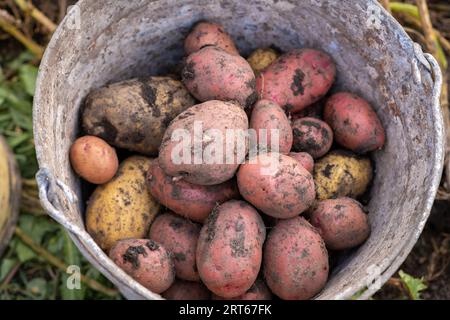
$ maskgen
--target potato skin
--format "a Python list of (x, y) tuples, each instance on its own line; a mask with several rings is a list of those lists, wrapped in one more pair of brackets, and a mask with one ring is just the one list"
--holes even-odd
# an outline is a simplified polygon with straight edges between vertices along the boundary
[[(273, 143), (278, 145), (280, 153), (288, 153), (291, 149), (293, 141), (293, 135), (289, 119), (281, 108), (274, 102), (267, 100), (260, 100), (254, 105), (251, 116), (249, 127), (255, 130), (258, 144), (262, 142), (260, 138), (263, 128), (267, 131), (265, 135), (267, 144), (261, 146), (270, 149)], [(278, 130), (278, 141), (272, 141), (271, 137), (274, 130)]]
[(146, 188), (145, 176), (153, 159), (141, 156), (133, 156), (128, 158), (121, 163), (118, 171), (114, 178), (107, 183), (97, 187), (89, 199), (86, 211), (86, 227), (88, 232), (102, 249), (108, 251), (114, 243), (120, 240), (128, 238), (144, 238), (147, 234), (151, 223), (161, 207), (153, 198)]
[(258, 75), (256, 80), (257, 84), (257, 91), (260, 99), (268, 99), (276, 102), (287, 111), (295, 113), (300, 111), (309, 105), (321, 99), (327, 92), (333, 83), (335, 78), (336, 70), (334, 63), (329, 55), (323, 52), (312, 49), (296, 49), (282, 55)]
[(98, 136), (114, 146), (138, 152), (145, 155), (156, 155), (164, 133), (170, 121), (183, 111), (196, 103), (181, 82), (168, 77), (150, 77), (143, 79), (132, 79), (116, 83), (94, 90), (87, 96), (82, 115), (82, 124), (84, 131), (91, 135)]
[(175, 279), (175, 272), (174, 265), (169, 252), (162, 246), (153, 240), (143, 239), (125, 239), (117, 242), (112, 248), (109, 254), (110, 257), (117, 265), (138, 282), (151, 291), (157, 293), (163, 292), (171, 286)]
[(306, 170), (312, 174), (313, 173), (314, 165), (314, 160), (311, 155), (305, 152), (291, 152), (287, 155), (298, 161)]
[(315, 159), (319, 158), (326, 154), (331, 148), (333, 141), (333, 132), (329, 125), (323, 121), (312, 117), (306, 117), (295, 120), (292, 124), (293, 136), (293, 150), (307, 152)]
[(303, 217), (295, 217), (290, 219), (280, 220), (270, 232), (266, 241), (264, 249), (264, 274), (267, 284), (273, 293), (282, 299), (289, 300), (297, 300), (310, 299), (322, 289), (326, 283), (329, 269), (328, 258), (328, 254), (324, 243), (322, 239), (315, 229)]
[(112, 179), (118, 169), (119, 164), (117, 155), (115, 149), (107, 144), (104, 140), (94, 136), (84, 136), (77, 139), (72, 145), (69, 152), (69, 155), (72, 167), (77, 174), (87, 181), (94, 184), (102, 184), (107, 182)]
[(315, 198), (315, 193), (314, 182), (311, 174), (296, 160), (286, 155), (271, 152), (266, 154), (261, 154), (241, 165), (237, 174), (238, 187), (242, 196), (257, 208), (266, 214), (276, 218), (285, 219), (291, 218), (300, 214), (311, 206)]
[(342, 250), (351, 248), (359, 245), (365, 241), (370, 235), (370, 228), (367, 214), (363, 211), (362, 206), (359, 202), (353, 199), (344, 197), (344, 198), (331, 199), (319, 201), (310, 213), (310, 220), (312, 225), (317, 228), (328, 248), (335, 250)]
[(298, 119), (308, 117), (323, 120), (323, 112), (326, 98), (324, 98), (314, 103), (313, 104), (306, 107), (300, 111), (295, 113), (289, 113), (291, 121), (293, 122)]
[(278, 58), (279, 56), (278, 52), (271, 48), (258, 48), (250, 54), (250, 55), (247, 59), (248, 62), (253, 70), (255, 74), (258, 74), (266, 68)]
[(322, 158), (316, 161), (314, 169), (314, 179), (316, 186), (317, 199), (322, 200), (331, 198), (346, 197), (350, 197), (355, 198), (363, 194), (369, 186), (373, 176), (373, 171), (371, 163), (369, 159), (365, 157), (359, 156), (349, 151), (343, 150), (334, 150)]
[[(159, 158), (159, 164), (166, 174), (175, 177), (182, 177), (186, 181), (194, 184), (205, 185), (211, 185), (220, 184), (231, 179), (234, 175), (239, 165), (243, 162), (248, 149), (247, 142), (243, 147), (243, 152), (239, 153), (238, 148), (240, 144), (245, 143), (237, 135), (233, 141), (235, 146), (234, 151), (235, 156), (233, 163), (226, 163), (225, 159), (220, 159), (221, 164), (214, 161), (211, 163), (206, 163), (207, 157), (199, 164), (194, 163), (192, 156), (190, 163), (174, 163), (172, 156), (172, 152), (177, 155), (177, 147), (181, 142), (171, 140), (174, 131), (184, 129), (190, 136), (192, 142), (194, 139), (194, 130), (195, 124), (201, 123), (203, 128), (203, 144), (202, 148), (203, 154), (207, 154), (207, 145), (212, 141), (205, 141), (209, 136), (205, 133), (211, 130), (217, 130), (223, 138), (227, 129), (240, 130), (246, 131), (248, 128), (248, 118), (244, 111), (236, 104), (222, 101), (212, 100), (192, 107), (182, 113), (173, 120), (165, 133), (160, 149)], [(225, 157), (226, 143), (224, 138), (222, 150)], [(213, 146), (219, 142), (212, 137)], [(194, 154), (194, 146), (192, 143), (191, 148), (191, 154)]]
[(333, 95), (327, 100), (324, 111), (324, 119), (333, 129), (336, 141), (342, 146), (355, 152), (361, 154), (383, 148), (385, 140), (385, 132), (380, 120), (375, 112), (366, 100), (354, 94), (346, 92), (341, 92)]
[(186, 219), (169, 212), (157, 216), (150, 227), (149, 238), (161, 244), (172, 254), (175, 267), (176, 275), (179, 279), (191, 281), (200, 281), (196, 266), (196, 248), (201, 226)]
[(259, 279), (258, 278), (249, 290), (248, 290), (243, 294), (239, 296), (232, 298), (224, 298), (214, 294), (212, 294), (212, 300), (272, 300), (272, 294), (267, 286), (263, 280)]
[(221, 25), (214, 23), (203, 21), (196, 24), (185, 40), (184, 45), (185, 51), (187, 55), (195, 52), (206, 46), (214, 46), (218, 47), (232, 55), (240, 55), (230, 35), (226, 33)]
[(174, 179), (173, 177), (166, 175), (159, 165), (158, 159), (151, 163), (147, 176), (147, 182), (151, 195), (161, 204), (178, 214), (197, 222), (203, 223), (215, 206), (231, 199), (237, 199), (240, 197), (235, 178), (217, 185), (205, 186), (190, 183), (182, 179)]
[(182, 80), (185, 86), (194, 97), (203, 102), (211, 100), (232, 101), (236, 101), (241, 107), (246, 108), (250, 107), (256, 102), (257, 98), (255, 76), (248, 62), (243, 58), (236, 55), (232, 55), (217, 47), (212, 46), (208, 46), (188, 56), (182, 72)]
[(262, 248), (266, 233), (264, 223), (256, 210), (250, 205), (244, 201), (230, 200), (215, 208), (208, 218), (201, 231), (197, 247), (197, 267), (202, 280), (209, 290), (222, 297), (229, 298), (235, 297), (245, 293), (250, 288), (257, 278), (260, 269), (262, 257)]
[(202, 283), (198, 282), (187, 281), (176, 279), (172, 286), (164, 292), (162, 294), (163, 297), (168, 300), (211, 300), (211, 293)]

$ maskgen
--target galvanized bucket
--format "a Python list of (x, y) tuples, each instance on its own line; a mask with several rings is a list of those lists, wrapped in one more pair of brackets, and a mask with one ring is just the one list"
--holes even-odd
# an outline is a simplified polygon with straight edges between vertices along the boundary
[(48, 213), (66, 228), (82, 253), (130, 299), (161, 299), (159, 295), (147, 290), (118, 268), (96, 244), (86, 231), (83, 221), (86, 198), (80, 186), (80, 180), (71, 169), (68, 157), (69, 147), (80, 132), (79, 117), (83, 99), (90, 90), (110, 82), (137, 76), (163, 74), (170, 71), (183, 56), (183, 40), (191, 26), (198, 20), (211, 20), (221, 22), (234, 38), (242, 54), (246, 55), (254, 48), (275, 45), (283, 50), (300, 47), (320, 48), (333, 56), (337, 64), (338, 74), (336, 88), (350, 90), (364, 97), (373, 104), (387, 131), (387, 143), (383, 150), (375, 154), (376, 176), (371, 192), (371, 200), (369, 206), (372, 235), (363, 246), (345, 255), (331, 274), (327, 285), (316, 299), (347, 299), (359, 292), (361, 299), (370, 297), (397, 269), (409, 253), (420, 234), (429, 214), (442, 172), (444, 143), (442, 118), (439, 105), (441, 75), (435, 59), (415, 45), (397, 22), (380, 7), (376, 1), (333, 0), (274, 1), (264, 0), (231, 1), (187, 0), (183, 1), (115, 0), (91, 1), (83, 0), (73, 7), (55, 33), (41, 64), (34, 104), (34, 118), (35, 140), (40, 169), (38, 174), (41, 202)]

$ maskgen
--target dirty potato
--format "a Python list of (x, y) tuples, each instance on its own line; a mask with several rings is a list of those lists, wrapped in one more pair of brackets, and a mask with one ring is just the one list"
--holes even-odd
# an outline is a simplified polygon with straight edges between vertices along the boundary
[(292, 124), (293, 138), (293, 150), (298, 152), (302, 151), (308, 153), (315, 159), (319, 158), (326, 154), (331, 148), (333, 141), (333, 132), (329, 125), (323, 121), (312, 117), (306, 117), (295, 120)]
[(269, 289), (265, 283), (262, 279), (257, 279), (253, 285), (243, 294), (239, 296), (232, 298), (224, 298), (214, 294), (212, 296), (212, 300), (271, 300), (272, 298), (272, 294)]
[(314, 179), (316, 187), (317, 198), (321, 200), (340, 197), (350, 197), (355, 198), (365, 193), (372, 179), (373, 171), (370, 159), (366, 157), (359, 156), (349, 151), (343, 150), (335, 150), (320, 159), (315, 163), (314, 172)]
[(147, 155), (156, 155), (164, 133), (171, 120), (180, 113), (194, 104), (194, 100), (189, 94), (181, 82), (168, 77), (151, 77), (143, 79), (133, 79), (116, 83), (94, 90), (87, 96), (82, 115), (82, 123), (84, 131), (90, 135), (98, 136), (114, 146), (138, 152)]
[(271, 48), (258, 48), (250, 54), (250, 55), (247, 59), (248, 62), (253, 70), (255, 74), (258, 74), (266, 68), (277, 59), (279, 55), (277, 51)]
[(141, 156), (132, 156), (122, 162), (117, 173), (114, 178), (107, 183), (97, 187), (89, 199), (86, 211), (86, 226), (89, 233), (101, 248), (107, 251), (111, 248), (114, 243), (120, 240), (128, 238), (144, 238), (147, 234), (151, 223), (159, 210), (160, 206), (153, 198), (147, 190), (145, 178), (152, 159)]
[(165, 299), (170, 300), (211, 300), (211, 293), (202, 283), (198, 282), (187, 281), (176, 279), (174, 283), (173, 283), (171, 287), (161, 294)]

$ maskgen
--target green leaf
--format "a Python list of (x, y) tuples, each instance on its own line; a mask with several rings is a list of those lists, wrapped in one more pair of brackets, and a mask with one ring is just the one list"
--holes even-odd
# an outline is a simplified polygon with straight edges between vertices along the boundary
[(38, 70), (35, 66), (27, 64), (23, 65), (19, 68), (19, 77), (25, 89), (25, 90), (30, 96), (34, 96), (36, 81)]
[(15, 71), (19, 69), (23, 64), (31, 61), (35, 58), (34, 57), (32, 53), (28, 51), (23, 51), (19, 56), (7, 64), (7, 68)]
[(16, 246), (15, 249), (17, 256), (22, 263), (28, 261), (37, 257), (37, 256), (34, 251), (27, 246), (21, 242), (19, 241)]
[(4, 280), (4, 279), (8, 274), (14, 267), (17, 263), (17, 259), (6, 258), (1, 261), (0, 270), (0, 282)]
[(27, 291), (28, 291), (37, 299), (43, 299), (47, 296), (48, 290), (48, 284), (46, 280), (42, 278), (34, 278), (26, 284)]
[(19, 220), (19, 225), (24, 232), (32, 238), (34, 242), (40, 245), (42, 244), (43, 237), (48, 233), (55, 232), (59, 230), (59, 225), (50, 220), (46, 217), (39, 217), (28, 214), (21, 214)]
[(426, 289), (427, 287), (424, 282), (424, 278), (416, 278), (400, 270), (399, 275), (403, 283), (406, 287), (409, 293), (410, 297), (414, 300), (419, 300), (421, 299), (420, 294), (420, 292)]

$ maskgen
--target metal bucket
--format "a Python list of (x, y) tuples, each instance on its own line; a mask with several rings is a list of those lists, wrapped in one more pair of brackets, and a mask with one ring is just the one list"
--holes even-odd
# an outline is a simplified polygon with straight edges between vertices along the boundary
[(191, 27), (197, 20), (211, 20), (221, 22), (234, 38), (242, 54), (246, 55), (254, 48), (275, 45), (283, 50), (300, 47), (320, 48), (333, 56), (337, 64), (338, 76), (336, 88), (350, 90), (364, 97), (373, 104), (387, 132), (387, 142), (383, 150), (375, 154), (376, 177), (371, 190), (370, 215), (372, 235), (364, 245), (342, 257), (330, 276), (328, 284), (316, 299), (346, 299), (363, 290), (362, 299), (370, 297), (397, 269), (409, 253), (420, 234), (429, 214), (442, 172), (444, 143), (442, 118), (439, 105), (441, 75), (436, 61), (413, 43), (398, 23), (381, 8), (376, 1), (308, 0), (299, 1), (275, 0), (220, 1), (198, 0), (173, 1), (127, 0), (84, 1), (79, 2), (69, 13), (54, 35), (41, 64), (34, 104), (34, 120), (35, 140), (40, 170), (38, 174), (41, 201), (47, 212), (67, 229), (78, 247), (90, 262), (115, 283), (127, 298), (157, 299), (162, 298), (144, 288), (118, 268), (96, 244), (86, 231), (83, 222), (85, 202), (79, 179), (70, 168), (68, 148), (80, 132), (79, 122), (80, 108), (88, 92), (109, 82), (140, 76), (167, 73), (183, 56), (183, 40)]
[(21, 192), (21, 183), (20, 174), (15, 159), (6, 142), (2, 136), (0, 136), (0, 257), (2, 256), (3, 252), (7, 246), (9, 241), (13, 234), (18, 217), (19, 211), (19, 204)]

